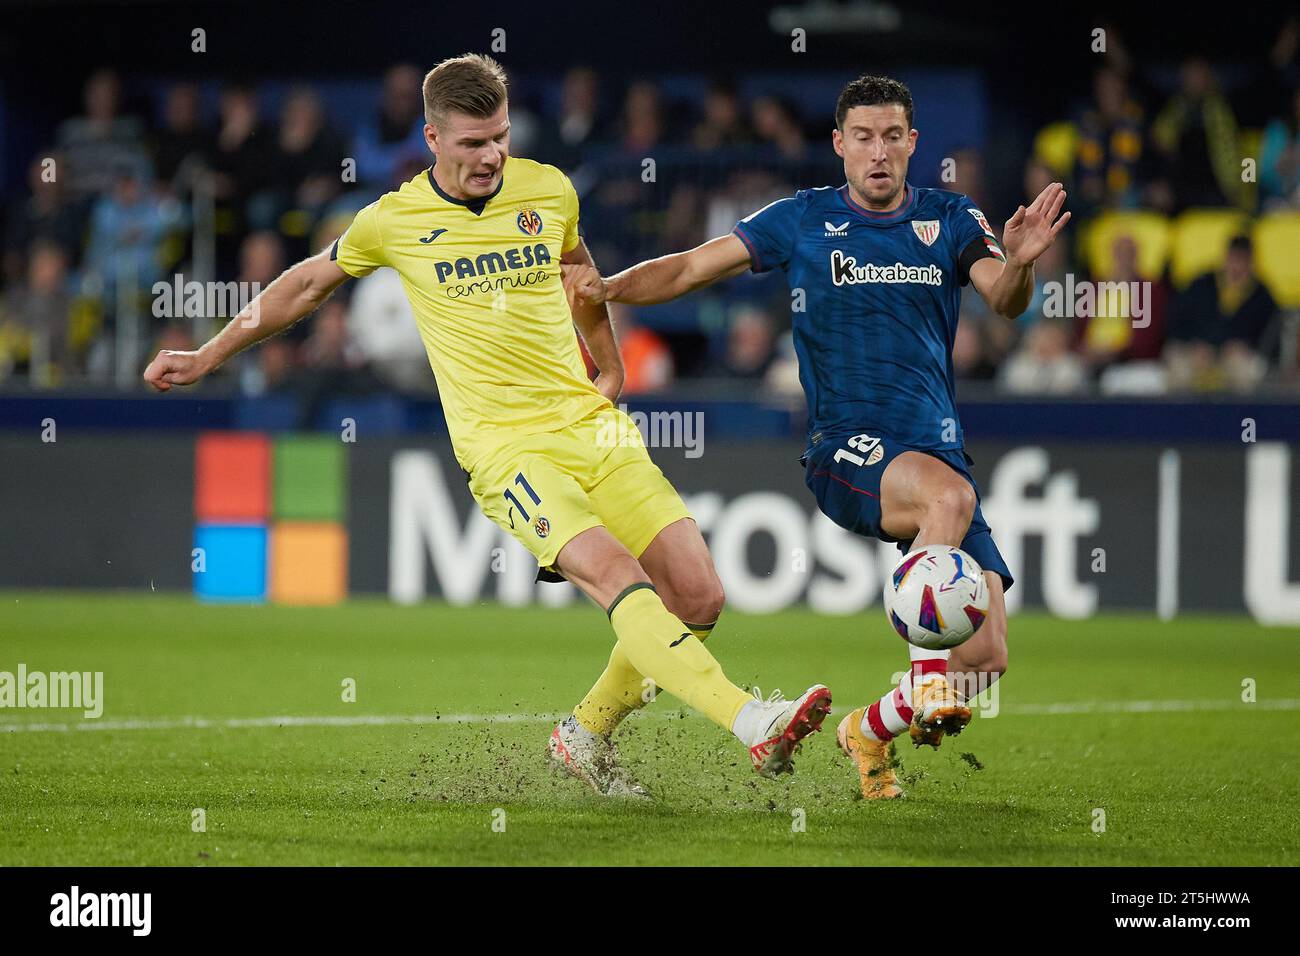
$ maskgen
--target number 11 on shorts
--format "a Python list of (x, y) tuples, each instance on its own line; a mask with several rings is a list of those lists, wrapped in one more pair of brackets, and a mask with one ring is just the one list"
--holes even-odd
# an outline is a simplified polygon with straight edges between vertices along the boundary
[[(514, 484), (522, 488), (534, 505), (540, 505), (541, 499), (532, 488), (521, 471), (515, 477)], [(508, 489), (502, 494), (519, 512), (523, 520), (527, 522), (531, 520), (529, 513), (518, 500), (513, 490)]]

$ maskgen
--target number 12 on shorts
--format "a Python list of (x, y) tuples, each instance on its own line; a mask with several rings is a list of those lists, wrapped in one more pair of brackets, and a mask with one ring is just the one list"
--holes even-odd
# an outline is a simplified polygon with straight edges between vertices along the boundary
[[(883, 456), (883, 448), (879, 439), (868, 435), (864, 434), (854, 436), (847, 441), (848, 448), (837, 449), (834, 456), (834, 462), (848, 461), (860, 467), (869, 464), (876, 464)], [(863, 453), (857, 455), (854, 451)]]
[[(523, 489), (534, 505), (541, 505), (541, 500), (521, 471), (514, 479), (514, 484)], [(520, 502), (513, 491), (509, 488), (503, 492), (503, 496), (518, 510), (522, 518), (526, 522), (531, 520), (529, 513)]]

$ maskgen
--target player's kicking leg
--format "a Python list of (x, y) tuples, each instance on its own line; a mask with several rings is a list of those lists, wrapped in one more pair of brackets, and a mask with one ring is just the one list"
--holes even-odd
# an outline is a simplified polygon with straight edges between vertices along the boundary
[[(980, 628), (963, 644), (954, 649), (944, 664), (947, 672), (924, 669), (937, 667), (936, 659), (913, 661), (911, 670), (898, 685), (873, 705), (850, 712), (838, 727), (837, 740), (858, 767), (863, 795), (868, 799), (886, 799), (904, 796), (897, 782), (889, 749), (890, 741), (906, 728), (915, 747), (926, 743), (937, 750), (944, 735), (957, 736), (970, 720), (970, 710), (966, 702), (984, 691), (1007, 670), (1007, 625), (1003, 577), (995, 571), (984, 571), (990, 595), (989, 613)], [(969, 537), (961, 543), (968, 546)]]
[[(913, 450), (901, 450), (891, 455), (887, 438), (883, 474), (864, 468), (839, 475), (832, 460), (812, 461), (808, 478), (823, 510), (843, 525), (859, 532), (878, 532), (907, 543), (908, 550), (928, 544), (963, 546), (974, 529), (984, 536), (979, 542), (997, 554), (980, 516), (977, 530), (971, 525), (978, 512), (978, 499), (970, 479), (936, 456)], [(909, 645), (910, 668), (899, 683), (870, 705), (852, 711), (840, 724), (837, 737), (841, 747), (857, 766), (864, 796), (872, 800), (901, 796), (889, 755), (889, 744), (906, 729), (914, 745), (938, 746), (945, 734), (960, 734), (971, 718), (970, 708), (948, 679), (949, 651), (928, 651)], [(991, 614), (971, 641), (981, 640), (963, 663), (996, 664), (991, 648), (1005, 648), (1005, 611), (1002, 602), (1002, 579), (991, 586)], [(1002, 567), (1000, 556), (991, 566)]]
[[(906, 451), (891, 460), (881, 478), (881, 529), (892, 538), (908, 542), (908, 551), (930, 544), (962, 545), (978, 504), (974, 486), (945, 462), (924, 452)], [(910, 704), (909, 730), (914, 745), (928, 744), (937, 748), (944, 734), (959, 735), (972, 716), (947, 679), (949, 650), (930, 650), (910, 646), (911, 672), (887, 698)], [(897, 733), (897, 721), (884, 721), (878, 702), (867, 709), (867, 727), (876, 733)], [(906, 714), (907, 707), (897, 717), (901, 718)]]
[[(553, 760), (597, 791), (610, 795), (644, 796), (647, 792), (619, 763), (611, 737), (624, 718), (654, 700), (660, 688), (633, 667), (621, 645), (616, 643), (604, 672), (571, 714), (553, 729), (550, 748)], [(687, 517), (674, 520), (655, 535), (638, 560), (665, 605), (701, 643), (709, 638), (719, 618), (726, 596), (705, 542), (694, 519)]]
[[(571, 713), (552, 731), (550, 748), (552, 759), (598, 792), (610, 795), (645, 796), (646, 792), (619, 763), (611, 735), (628, 715), (654, 701), (659, 687), (632, 666), (622, 646), (616, 643), (604, 672)], [(665, 605), (700, 642), (707, 640), (719, 618), (726, 597), (705, 542), (694, 519), (680, 516), (658, 531), (637, 559)], [(621, 528), (625, 535), (636, 537), (636, 528)], [(681, 508), (674, 492), (674, 505)]]
[[(756, 772), (769, 777), (793, 771), (793, 756), (802, 738), (819, 729), (830, 708), (830, 691), (816, 684), (795, 700), (758, 700), (727, 680), (717, 662), (704, 647), (698, 636), (664, 605), (643, 566), (606, 528), (594, 527), (580, 533), (565, 545), (555, 562), (566, 578), (606, 609), (628, 667), (638, 675), (635, 687), (644, 689), (646, 677), (732, 733), (749, 749)], [(562, 726), (561, 735), (575, 728)], [(585, 777), (580, 768), (569, 767)]]

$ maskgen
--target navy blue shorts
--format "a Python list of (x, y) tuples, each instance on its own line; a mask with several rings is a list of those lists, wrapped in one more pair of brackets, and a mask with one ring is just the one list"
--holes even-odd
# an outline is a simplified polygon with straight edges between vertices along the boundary
[(945, 462), (970, 483), (976, 494), (977, 505), (969, 527), (960, 547), (974, 558), (984, 570), (997, 572), (1003, 580), (1004, 590), (1012, 587), (1013, 577), (994, 540), (979, 503), (979, 489), (969, 469), (971, 461), (964, 451), (919, 449), (901, 444), (886, 436), (857, 434), (823, 437), (805, 461), (805, 482), (814, 495), (821, 511), (838, 525), (857, 534), (897, 543), (901, 554), (911, 550), (911, 542), (898, 540), (881, 530), (880, 482), (885, 469), (894, 458), (907, 451), (919, 451)]

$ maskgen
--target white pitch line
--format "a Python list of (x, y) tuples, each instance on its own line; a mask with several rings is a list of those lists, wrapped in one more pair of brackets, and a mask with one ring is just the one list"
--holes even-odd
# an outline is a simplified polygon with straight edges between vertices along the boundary
[[(552, 723), (566, 715), (556, 713), (509, 713), (485, 714), (458, 713), (442, 714), (330, 716), (326, 715), (298, 716), (289, 715), (239, 718), (216, 718), (188, 717), (155, 719), (93, 720), (60, 723), (0, 720), (0, 732), (44, 732), (267, 728), (272, 727), (334, 727), (455, 724)], [(1063, 716), (1094, 714), (1122, 714), (1248, 711), (1252, 710), (1283, 711), (1300, 711), (1300, 699), (1286, 698), (1248, 704), (1231, 700), (1161, 700), (1064, 702), (1044, 705), (1027, 704), (1001, 707), (1000, 714), (1013, 716)], [(643, 713), (640, 717), (677, 717), (678, 711)]]
[(0, 721), (0, 732), (133, 731), (138, 730), (213, 729), (231, 729), (281, 727), (328, 727), (495, 723), (546, 723), (559, 720), (566, 715), (537, 713), (511, 714), (442, 714), (329, 716), (325, 715), (301, 716), (289, 715), (241, 718), (207, 718), (187, 716), (178, 718), (158, 719), (88, 720), (70, 723), (43, 723), (12, 721)]
[(1019, 716), (1039, 716), (1072, 715), (1103, 713), (1125, 713), (1129, 714), (1152, 713), (1245, 711), (1255, 708), (1273, 711), (1291, 711), (1300, 710), (1300, 699), (1278, 699), (1260, 701), (1250, 704), (1232, 700), (1161, 700), (1139, 701), (1092, 701), (1070, 702), (1042, 705), (1011, 705), (1003, 708), (1003, 712)]

